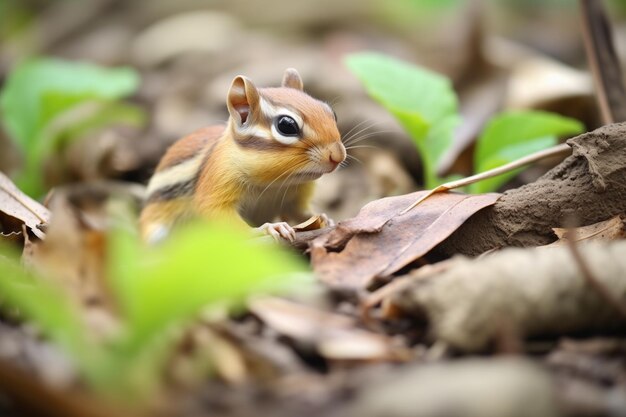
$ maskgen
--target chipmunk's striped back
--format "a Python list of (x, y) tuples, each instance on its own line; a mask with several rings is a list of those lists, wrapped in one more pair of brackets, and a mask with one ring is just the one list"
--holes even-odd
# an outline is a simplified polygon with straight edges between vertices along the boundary
[(142, 232), (143, 236), (158, 235), (161, 227), (167, 228), (174, 223), (188, 216), (188, 207), (193, 196), (202, 166), (209, 157), (214, 146), (224, 133), (226, 126), (211, 126), (199, 130), (176, 142), (171, 146), (161, 160), (148, 184), (147, 188), (144, 208), (141, 214), (140, 222), (142, 226)]

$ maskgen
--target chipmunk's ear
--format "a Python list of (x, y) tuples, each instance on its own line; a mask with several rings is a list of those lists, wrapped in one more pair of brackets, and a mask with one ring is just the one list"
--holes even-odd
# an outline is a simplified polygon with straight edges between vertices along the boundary
[(260, 99), (258, 90), (252, 81), (246, 77), (242, 76), (237, 76), (233, 81), (229, 90), (227, 100), (227, 104), (228, 110), (231, 116), (239, 126), (243, 125), (250, 119), (252, 115), (258, 108)]
[(282, 81), (282, 86), (299, 90), (303, 91), (303, 82), (297, 70), (293, 68), (289, 68), (285, 70)]

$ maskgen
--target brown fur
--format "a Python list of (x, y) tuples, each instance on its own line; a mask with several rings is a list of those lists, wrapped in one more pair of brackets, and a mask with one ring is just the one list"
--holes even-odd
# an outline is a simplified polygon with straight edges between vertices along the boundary
[(223, 134), (226, 127), (225, 125), (213, 125), (198, 130), (179, 140), (169, 147), (165, 154), (156, 168), (156, 172), (172, 167), (190, 158), (195, 156), (209, 143), (220, 138)]

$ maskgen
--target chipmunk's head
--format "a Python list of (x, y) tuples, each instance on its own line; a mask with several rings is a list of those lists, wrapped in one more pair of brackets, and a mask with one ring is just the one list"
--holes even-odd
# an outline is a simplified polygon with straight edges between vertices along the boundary
[(346, 158), (346, 150), (341, 140), (336, 121), (336, 115), (328, 104), (313, 98), (304, 92), (302, 80), (296, 69), (287, 69), (284, 74), (281, 88), (258, 88), (247, 77), (239, 76), (234, 79), (228, 93), (227, 104), (230, 115), (229, 127), (232, 131), (232, 135), (240, 150), (240, 166), (248, 172), (250, 177), (265, 183), (275, 182), (296, 183), (310, 181), (335, 170)]

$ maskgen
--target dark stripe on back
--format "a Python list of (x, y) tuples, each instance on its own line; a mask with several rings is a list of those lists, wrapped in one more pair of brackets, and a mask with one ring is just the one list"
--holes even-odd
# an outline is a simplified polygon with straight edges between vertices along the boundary
[(149, 195), (146, 203), (159, 202), (170, 200), (183, 196), (188, 196), (194, 193), (197, 185), (199, 175), (204, 169), (218, 141), (216, 139), (207, 150), (199, 166), (195, 176), (188, 181), (184, 181), (159, 188)]
[(146, 202), (147, 204), (157, 202), (161, 202), (175, 199), (184, 196), (190, 195), (194, 192), (197, 180), (195, 176), (194, 178), (187, 181), (185, 181), (159, 188), (150, 194)]

